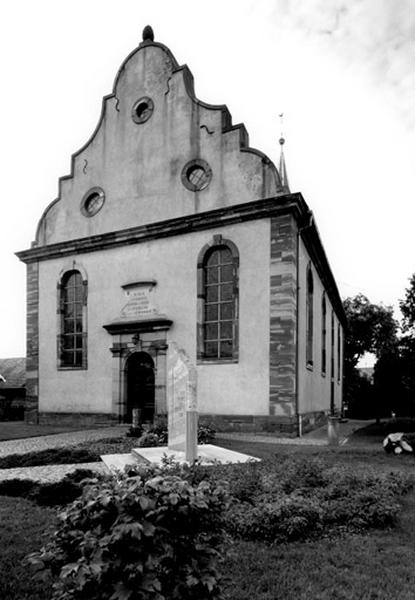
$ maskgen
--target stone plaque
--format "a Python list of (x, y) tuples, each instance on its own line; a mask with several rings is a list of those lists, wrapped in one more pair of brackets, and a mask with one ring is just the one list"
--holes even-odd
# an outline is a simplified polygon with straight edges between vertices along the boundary
[(178, 348), (177, 344), (171, 342), (168, 347), (167, 362), (167, 394), (168, 416), (168, 446), (169, 450), (184, 452), (186, 461), (193, 462), (197, 457), (197, 419), (198, 421), (196, 390), (196, 369), (190, 362), (184, 351)]
[(127, 302), (122, 309), (120, 317), (127, 320), (146, 319), (150, 319), (154, 316), (158, 315), (158, 312), (154, 302), (154, 290), (155, 282), (151, 281), (146, 282), (139, 282), (130, 284), (123, 286), (124, 291), (127, 299)]

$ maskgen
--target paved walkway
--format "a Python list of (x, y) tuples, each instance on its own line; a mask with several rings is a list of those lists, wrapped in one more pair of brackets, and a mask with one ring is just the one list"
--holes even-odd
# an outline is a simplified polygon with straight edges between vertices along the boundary
[(124, 435), (128, 426), (117, 426), (113, 427), (90, 430), (85, 430), (35, 437), (5, 441), (0, 441), (0, 457), (6, 456), (12, 454), (23, 454), (34, 451), (40, 451), (48, 449), (74, 445), (85, 442), (90, 441), (108, 438), (117, 437)]
[[(328, 446), (327, 424), (300, 437), (289, 438), (274, 436), (271, 434), (266, 434), (232, 433), (216, 433), (216, 439), (232, 439), (240, 441), (253, 442), (258, 442), (281, 445), (303, 445)], [(352, 433), (358, 429), (367, 425), (368, 421), (353, 420), (349, 420), (339, 424), (339, 445), (343, 445), (347, 443)]]
[(95, 462), (93, 463), (87, 463), (67, 465), (53, 465), (6, 469), (0, 469), (0, 481), (15, 479), (28, 479), (45, 483), (57, 482), (64, 478), (68, 474), (76, 471), (80, 469), (87, 469), (99, 473), (108, 473), (108, 470), (105, 464), (101, 462)]
[[(56, 448), (79, 444), (84, 442), (121, 436), (125, 434), (127, 426), (116, 426), (102, 429), (86, 430), (13, 440), (0, 442), (0, 458), (12, 454), (23, 454), (34, 451), (40, 451), (52, 448)], [(30, 479), (45, 482), (53, 482), (58, 481), (66, 475), (79, 469), (89, 469), (99, 472), (107, 472), (106, 466), (101, 462), (88, 463), (65, 465), (52, 465), (20, 468), (4, 469), (0, 469), (0, 481), (14, 479)]]
[(291, 438), (277, 437), (269, 435), (242, 433), (216, 433), (216, 440), (225, 439), (229, 439), (248, 442), (256, 442), (280, 445), (306, 445), (327, 446), (327, 439), (309, 439), (305, 437), (299, 438)]

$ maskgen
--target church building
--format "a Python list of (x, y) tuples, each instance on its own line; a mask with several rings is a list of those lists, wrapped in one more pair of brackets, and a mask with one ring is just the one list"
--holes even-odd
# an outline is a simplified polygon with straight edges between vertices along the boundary
[(72, 156), (71, 173), (59, 180), (59, 196), (43, 211), (32, 247), (16, 254), (27, 266), (27, 421), (45, 423), (130, 423), (133, 408), (139, 408), (144, 422), (167, 414), (167, 359), (170, 343), (182, 349), (196, 369), (199, 421), (221, 430), (268, 431), (299, 435), (341, 408), (345, 313), (313, 216), (301, 193), (290, 193), (282, 149), (279, 170), (265, 154), (249, 146), (248, 134), (243, 124), (235, 124), (226, 105), (210, 105), (196, 98), (190, 68), (178, 64), (168, 47), (155, 41), (151, 27), (145, 27), (141, 44), (125, 60), (116, 76), (112, 93), (104, 97), (99, 122), (88, 142)]

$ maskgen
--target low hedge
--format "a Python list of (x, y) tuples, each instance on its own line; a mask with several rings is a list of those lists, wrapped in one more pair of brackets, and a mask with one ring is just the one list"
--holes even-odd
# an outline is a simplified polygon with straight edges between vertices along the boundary
[(369, 529), (393, 526), (396, 522), (400, 509), (400, 499), (413, 485), (413, 477), (399, 472), (382, 473), (376, 470), (367, 468), (357, 470), (355, 466), (330, 466), (320, 459), (301, 459), (290, 457), (278, 457), (278, 461), (265, 461), (242, 464), (187, 468), (187, 476), (193, 483), (206, 479), (225, 479), (228, 483), (232, 502), (226, 516), (226, 529), (230, 535), (247, 540), (265, 540), (271, 542), (289, 541), (341, 533), (346, 531), (355, 532)]
[(76, 464), (90, 462), (96, 462), (100, 461), (100, 456), (95, 450), (84, 447), (71, 447), (53, 448), (41, 451), (34, 451), (23, 454), (13, 454), (0, 458), (0, 469), (15, 468), (22, 468), (36, 466), (63, 464)]
[(244, 539), (263, 539), (274, 542), (311, 538), (325, 534), (348, 531), (352, 532), (395, 525), (400, 509), (400, 497), (413, 486), (413, 477), (399, 473), (380, 474), (369, 470), (358, 472), (352, 467), (328, 467), (318, 460), (301, 460), (289, 459), (278, 465), (267, 463), (253, 465), (229, 473), (230, 492), (236, 500), (228, 511), (226, 522), (229, 533)]

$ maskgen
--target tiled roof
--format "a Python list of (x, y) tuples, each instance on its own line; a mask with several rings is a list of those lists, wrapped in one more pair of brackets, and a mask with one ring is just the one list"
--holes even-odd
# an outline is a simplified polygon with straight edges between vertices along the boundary
[[(0, 359), (0, 388), (17, 387), (21, 387), (25, 385), (26, 381), (26, 358), (10, 358)], [(6, 381), (5, 383), (2, 379), (2, 376)]]

